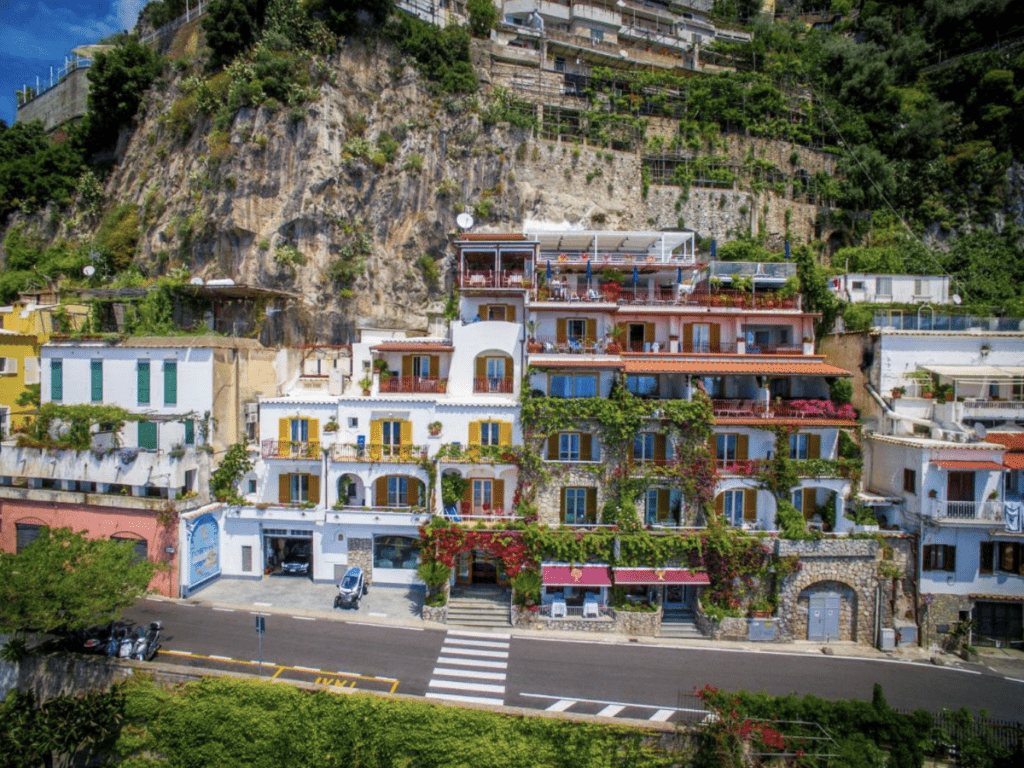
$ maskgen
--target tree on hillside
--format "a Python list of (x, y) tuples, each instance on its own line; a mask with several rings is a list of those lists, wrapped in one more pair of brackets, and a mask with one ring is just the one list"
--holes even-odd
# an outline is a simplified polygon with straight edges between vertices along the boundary
[(90, 86), (88, 98), (91, 126), (96, 142), (109, 144), (116, 140), (117, 132), (121, 127), (130, 125), (146, 92), (159, 74), (163, 65), (161, 58), (153, 49), (132, 37), (123, 44), (109, 51), (98, 53), (88, 75)]
[(69, 529), (42, 528), (37, 540), (16, 554), (0, 553), (0, 632), (9, 633), (24, 631), (44, 632), (71, 631), (109, 622), (119, 617), (123, 609), (131, 605), (146, 592), (156, 567), (153, 562), (136, 558), (133, 542), (104, 539), (90, 539)]
[(240, 53), (247, 49), (258, 39), (263, 28), (268, 0), (214, 0), (209, 5), (202, 21), (206, 42), (211, 51), (211, 56), (208, 64), (211, 69), (217, 69), (229, 63)]
[(32, 211), (51, 199), (62, 200), (68, 196), (84, 165), (81, 152), (75, 140), (69, 140), (59, 144), (51, 141), (39, 120), (31, 123), (16, 123), (12, 126), (0, 128), (0, 224), (15, 207)]
[(493, 0), (468, 0), (466, 8), (468, 14), (471, 33), (475, 38), (487, 38), (491, 30), (499, 19), (499, 14)]
[(383, 25), (396, 7), (394, 0), (308, 0), (306, 7), (309, 13), (316, 18), (321, 18), (330, 30), (338, 35), (348, 35), (357, 30), (361, 18), (365, 18), (375, 28)]

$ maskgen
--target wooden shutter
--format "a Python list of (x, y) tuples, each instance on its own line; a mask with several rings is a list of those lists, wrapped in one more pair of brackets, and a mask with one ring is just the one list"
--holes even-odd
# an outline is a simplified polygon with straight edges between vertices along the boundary
[(806, 520), (812, 519), (816, 511), (815, 507), (816, 505), (815, 499), (816, 495), (815, 489), (811, 488), (802, 488), (803, 500), (803, 513)]
[(388, 477), (382, 477), (377, 480), (375, 484), (375, 506), (380, 507), (386, 507), (388, 502)]
[(481, 379), (485, 379), (487, 375), (487, 358), (482, 356), (476, 358), (475, 367), (476, 378)]
[(184, 441), (186, 445), (194, 445), (195, 441), (195, 424), (193, 419), (186, 419), (184, 422)]
[(560, 436), (559, 432), (553, 434), (548, 437), (548, 454), (547, 458), (550, 460), (556, 460), (559, 458)]
[(693, 323), (683, 323), (683, 352), (693, 352)]
[(279, 502), (285, 504), (290, 502), (290, 474), (283, 474), (279, 476), (279, 496), (278, 498)]
[(279, 441), (282, 443), (286, 443), (290, 441), (291, 434), (290, 427), (290, 419), (286, 418), (281, 418), (279, 421)]
[(664, 521), (668, 519), (670, 513), (669, 498), (669, 489), (665, 488), (657, 490), (657, 517), (658, 521)]
[(511, 446), (512, 442), (512, 422), (499, 422), (499, 444), (502, 446)]
[(746, 521), (755, 521), (757, 517), (757, 491), (748, 489), (743, 491), (744, 496), (743, 519)]
[(372, 420), (370, 426), (370, 456), (372, 460), (379, 460), (382, 455), (383, 433), (382, 420)]
[(586, 510), (588, 522), (596, 523), (597, 519), (597, 488), (586, 488)]
[(567, 320), (564, 318), (558, 318), (556, 322), (556, 340), (558, 344), (564, 344), (568, 342), (567, 325)]
[(651, 322), (644, 322), (644, 340), (645, 344), (649, 343), (653, 343), (655, 340), (655, 323)]
[(139, 360), (137, 370), (137, 400), (139, 404), (148, 404), (150, 401), (150, 361)]
[(317, 475), (308, 475), (308, 500), (314, 502), (319, 506), (320, 496), (320, 477)]
[(514, 362), (511, 356), (503, 356), (504, 362), (504, 374), (503, 381), (508, 382), (512, 382), (514, 367)]
[(402, 365), (402, 378), (409, 378), (413, 376), (413, 355), (405, 355), (401, 357)]
[(492, 480), (492, 507), (494, 511), (503, 513), (505, 510), (505, 501), (504, 480)]
[(319, 435), (319, 420), (311, 418), (312, 419), (308, 419), (308, 441), (311, 443), (319, 443), (320, 438)]
[(509, 322), (515, 322), (516, 318), (516, 309), (515, 305), (506, 305), (505, 310), (505, 320)]
[(469, 478), (465, 478), (467, 482), (463, 495), (463, 501), (471, 510), (473, 499), (473, 481)]
[(164, 405), (172, 405), (177, 403), (177, 361), (164, 361)]
[(667, 458), (666, 453), (666, 435), (656, 433), (654, 436), (654, 459), (657, 461), (663, 461)]
[(469, 446), (481, 446), (481, 432), (480, 421), (474, 421), (469, 423), (469, 427), (468, 442)]
[(63, 375), (62, 360), (51, 360), (51, 399), (55, 401), (61, 401), (63, 397)]
[(580, 461), (591, 461), (593, 457), (593, 439), (591, 434), (587, 433), (580, 433)]
[(157, 446), (157, 431), (155, 422), (140, 421), (138, 424), (138, 447), (151, 450), (155, 450)]
[(567, 489), (563, 487), (560, 492), (560, 511), (559, 516), (560, 522), (563, 526), (566, 521), (566, 495)]
[(717, 436), (713, 431), (709, 437), (709, 449), (712, 460), (717, 462)]
[(439, 378), (439, 355), (429, 355), (429, 377), (434, 378)]
[(721, 327), (717, 324), (710, 324), (710, 351), (715, 352), (720, 352), (721, 331)]
[(586, 334), (585, 341), (589, 343), (595, 343), (597, 334), (597, 320), (589, 317), (586, 321)]
[(400, 421), (400, 445), (404, 448), (409, 448), (412, 444), (412, 430), (413, 426), (411, 421)]
[(724, 514), (724, 493), (719, 493), (716, 497), (714, 503), (716, 515), (721, 518)]
[(92, 360), (90, 364), (91, 380), (91, 402), (100, 402), (103, 398), (103, 365), (101, 360)]
[(737, 434), (737, 442), (736, 455), (738, 461), (749, 459), (749, 436), (745, 434)]
[(808, 448), (807, 453), (808, 459), (817, 459), (821, 458), (821, 434), (808, 434)]

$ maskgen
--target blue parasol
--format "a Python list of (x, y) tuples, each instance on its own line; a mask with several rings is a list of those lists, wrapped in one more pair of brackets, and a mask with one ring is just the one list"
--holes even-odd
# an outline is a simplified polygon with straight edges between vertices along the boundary
[(546, 281), (550, 284), (552, 280), (552, 269), (550, 259), (548, 259), (546, 267)]
[(785, 245), (785, 258), (787, 261), (790, 260), (791, 253), (790, 246), (790, 242), (786, 240)]
[(589, 285), (592, 278), (592, 269), (591, 262), (588, 258), (586, 269), (586, 279)]
[(717, 252), (717, 244), (715, 239), (712, 239), (711, 243), (710, 252), (710, 256), (712, 259), (716, 258)]
[(638, 283), (639, 277), (638, 266), (635, 265), (634, 267), (632, 279), (633, 281), (634, 287), (636, 287)]

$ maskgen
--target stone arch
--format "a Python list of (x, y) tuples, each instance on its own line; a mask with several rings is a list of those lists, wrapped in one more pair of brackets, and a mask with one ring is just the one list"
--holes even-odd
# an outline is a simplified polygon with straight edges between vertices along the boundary
[(850, 585), (836, 580), (823, 580), (812, 583), (800, 591), (797, 596), (794, 617), (798, 626), (793, 634), (800, 639), (808, 639), (809, 626), (808, 619), (811, 604), (815, 599), (830, 596), (838, 596), (840, 609), (838, 624), (839, 636), (838, 641), (854, 641), (858, 640), (857, 622), (859, 607), (859, 597), (857, 591)]
[(473, 392), (489, 392), (509, 394), (514, 393), (515, 387), (515, 360), (506, 351), (497, 349), (489, 349), (480, 352), (474, 359), (473, 380)]
[(358, 473), (349, 472), (340, 474), (337, 480), (335, 490), (336, 494), (335, 498), (335, 502), (340, 502), (340, 506), (360, 506), (366, 498), (366, 491), (364, 482)]

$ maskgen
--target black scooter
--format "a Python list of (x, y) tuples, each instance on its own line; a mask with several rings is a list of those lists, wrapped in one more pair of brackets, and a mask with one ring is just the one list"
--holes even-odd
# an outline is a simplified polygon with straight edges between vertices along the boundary
[(155, 656), (158, 650), (161, 646), (160, 641), (160, 636), (162, 628), (162, 621), (151, 622), (145, 633), (140, 627), (139, 632), (139, 636), (135, 644), (132, 658), (142, 661), (151, 661)]

